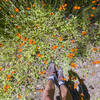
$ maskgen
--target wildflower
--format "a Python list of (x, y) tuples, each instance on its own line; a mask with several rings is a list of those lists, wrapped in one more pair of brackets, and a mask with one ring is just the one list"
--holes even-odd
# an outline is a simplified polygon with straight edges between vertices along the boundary
[(66, 78), (62, 77), (61, 76), (61, 80), (67, 81), (66, 80)]
[(44, 7), (46, 5), (44, 1), (42, 1), (42, 6)]
[(20, 9), (16, 8), (16, 12), (19, 12), (19, 10)]
[(94, 72), (92, 72), (91, 75), (94, 76)]
[(32, 38), (29, 42), (29, 44), (32, 44)]
[(61, 37), (59, 37), (59, 40), (62, 41), (64, 39)]
[(96, 64), (93, 60), (92, 63), (92, 64)]
[(23, 40), (24, 41), (28, 41), (28, 38), (25, 37)]
[(97, 48), (93, 48), (93, 51), (97, 51)]
[(2, 10), (1, 6), (0, 9), (1, 10)]
[(8, 2), (8, 0), (4, 0), (7, 2)]
[(91, 2), (93, 3), (97, 2), (95, 1), (95, 0)]
[(83, 36), (87, 34), (87, 31), (83, 31), (82, 34)]
[(8, 80), (12, 80), (10, 79), (11, 75), (7, 75), (6, 79)]
[(80, 7), (80, 6), (78, 6), (77, 8), (79, 11)]
[(35, 41), (34, 41), (31, 43), (35, 44)]
[(37, 46), (36, 48), (38, 51), (39, 47), (39, 46)]
[(94, 63), (99, 64), (100, 64), (100, 61), (99, 60), (95, 60), (97, 61)]
[(79, 8), (76, 6), (75, 5), (73, 9), (77, 10)]
[(39, 53), (36, 55), (41, 58), (43, 55)]
[(17, 51), (21, 52), (23, 50), (20, 49)]
[(47, 62), (48, 61), (44, 60), (44, 63), (47, 64)]
[(36, 24), (36, 28), (40, 27), (38, 26), (40, 25)]
[(95, 7), (90, 8), (93, 10), (95, 10)]
[(0, 47), (4, 46), (2, 45), (4, 44), (0, 43)]
[(35, 7), (35, 4), (34, 4), (31, 6)]
[(71, 65), (73, 67), (76, 69), (77, 66), (78, 65), (72, 62)]
[(67, 54), (68, 58), (72, 58), (76, 55), (73, 53), (69, 53), (71, 54)]
[(19, 45), (22, 46), (24, 44), (22, 43)]
[(26, 7), (26, 10), (30, 10), (30, 8), (28, 7)]
[(94, 15), (92, 14), (89, 16), (94, 17)]
[(76, 40), (71, 40), (71, 43), (74, 43), (75, 41)]
[(65, 7), (68, 5), (66, 4), (62, 5)]
[(44, 70), (41, 72), (39, 73), (42, 75), (43, 75), (47, 72)]
[(18, 98), (21, 98), (21, 96), (22, 95), (18, 94)]
[(5, 85), (4, 88), (4, 92), (5, 92), (11, 87), (9, 85)]
[(56, 35), (52, 35), (52, 37), (56, 37)]
[(62, 48), (65, 46), (61, 45), (61, 49)]
[(43, 92), (43, 89), (39, 89), (39, 92)]
[(74, 89), (76, 89), (78, 85), (78, 83), (75, 83), (74, 85)]
[(50, 15), (54, 15), (54, 13), (50, 13)]
[(14, 74), (17, 72), (15, 71), (10, 72), (13, 74)]
[(2, 67), (0, 67), (0, 71), (2, 71)]
[(13, 18), (15, 16), (11, 14), (10, 17)]
[(17, 29), (21, 29), (20, 28), (19, 24), (18, 26), (16, 26)]
[(57, 48), (57, 46), (55, 45), (51, 48), (54, 50), (58, 49)]
[(21, 57), (21, 55), (16, 56), (18, 57), (19, 60)]

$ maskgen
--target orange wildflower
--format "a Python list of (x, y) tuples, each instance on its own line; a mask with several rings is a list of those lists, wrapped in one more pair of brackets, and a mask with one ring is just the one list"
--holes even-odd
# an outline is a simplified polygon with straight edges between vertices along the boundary
[(26, 10), (30, 10), (30, 8), (28, 7), (26, 7)]
[(4, 46), (2, 45), (4, 44), (0, 43), (0, 47)]
[(31, 6), (35, 7), (35, 4), (34, 4)]
[(95, 60), (97, 61), (94, 63), (99, 64), (100, 64), (100, 61), (99, 60)]
[(47, 72), (44, 70), (41, 72), (39, 73), (42, 75), (43, 75)]
[(0, 67), (0, 71), (2, 71), (2, 67)]
[(7, 75), (6, 79), (8, 80), (12, 80), (10, 79), (11, 75)]
[(21, 29), (20, 28), (19, 24), (18, 26), (16, 26), (17, 29)]
[(68, 5), (66, 3), (62, 6), (66, 7)]
[(94, 17), (94, 15), (92, 14), (89, 16)]
[(4, 0), (7, 2), (8, 2), (8, 0)]
[(78, 65), (72, 62), (71, 65), (73, 67), (76, 69), (77, 66)]
[(9, 85), (5, 85), (4, 88), (4, 92), (5, 92), (11, 87)]
[(52, 50), (56, 50), (57, 48), (57, 46), (55, 44), (52, 48), (54, 49)]
[(44, 7), (46, 5), (44, 1), (42, 1), (42, 6)]
[(65, 80), (66, 82), (66, 78), (62, 77), (61, 80)]
[(35, 44), (35, 41), (34, 41), (31, 43)]
[(22, 46), (24, 44), (22, 43), (19, 45)]
[(43, 55), (39, 53), (36, 55), (39, 56), (41, 58)]
[(21, 57), (21, 55), (16, 56), (18, 57), (19, 60)]
[(2, 10), (1, 6), (0, 9), (1, 10)]
[(87, 34), (87, 31), (83, 31), (82, 34), (83, 36)]
[(76, 40), (71, 40), (71, 43), (74, 43), (75, 41)]
[(13, 18), (15, 16), (11, 14), (10, 17)]
[(24, 41), (28, 41), (28, 38), (25, 37), (23, 40)]
[(94, 72), (92, 72), (91, 75), (94, 76)]
[(32, 44), (32, 38), (29, 42), (29, 44)]
[(61, 45), (61, 49), (62, 48), (65, 46)]
[(78, 85), (78, 83), (75, 83), (74, 85), (74, 89), (76, 89)]
[(14, 74), (17, 72), (15, 71), (10, 72), (13, 74)]
[(56, 37), (56, 35), (52, 35), (52, 37)]
[(76, 6), (75, 5), (73, 9), (77, 10), (79, 8)]
[(77, 8), (79, 11), (80, 7), (80, 6), (78, 6)]
[(43, 89), (39, 89), (39, 92), (43, 92)]
[(54, 15), (55, 14), (51, 12), (50, 15)]
[(62, 41), (64, 39), (61, 37), (59, 37), (59, 40)]
[(97, 51), (97, 48), (93, 48), (93, 51)]
[(90, 8), (93, 10), (95, 10), (95, 7)]
[(21, 96), (22, 95), (18, 94), (18, 98), (21, 98)]
[(16, 12), (19, 12), (19, 10), (20, 9), (16, 8)]
[(39, 46), (37, 46), (36, 49), (39, 49)]
[(73, 53), (69, 53), (71, 54), (67, 54), (67, 56), (70, 58), (72, 58), (76, 55)]
[(36, 28), (39, 28), (39, 24), (36, 24)]
[(47, 62), (48, 61), (44, 60), (44, 63), (47, 64)]
[(21, 49), (20, 49), (17, 51), (21, 52)]
[(93, 60), (92, 63), (92, 64), (96, 64)]
[(93, 3), (97, 2), (95, 1), (95, 0), (91, 2)]

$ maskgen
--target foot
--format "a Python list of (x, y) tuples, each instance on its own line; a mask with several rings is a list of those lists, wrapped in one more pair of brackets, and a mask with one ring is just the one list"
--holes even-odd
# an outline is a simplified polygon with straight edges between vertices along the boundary
[(65, 83), (63, 73), (63, 71), (61, 67), (60, 66), (57, 73), (58, 75), (58, 84), (60, 85), (64, 85)]
[(49, 76), (48, 80), (52, 80), (57, 86), (57, 76), (56, 72), (55, 63), (53, 62), (52, 61), (49, 65)]

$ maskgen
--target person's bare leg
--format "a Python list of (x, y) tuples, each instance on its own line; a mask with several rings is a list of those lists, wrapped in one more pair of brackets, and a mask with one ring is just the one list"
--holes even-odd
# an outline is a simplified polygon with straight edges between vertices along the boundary
[(48, 80), (47, 84), (43, 93), (43, 95), (42, 100), (54, 100), (54, 96), (55, 86), (52, 80)]
[(60, 91), (61, 95), (61, 99), (64, 100), (73, 100), (69, 90), (68, 89), (65, 85), (61, 85), (60, 88), (61, 93)]

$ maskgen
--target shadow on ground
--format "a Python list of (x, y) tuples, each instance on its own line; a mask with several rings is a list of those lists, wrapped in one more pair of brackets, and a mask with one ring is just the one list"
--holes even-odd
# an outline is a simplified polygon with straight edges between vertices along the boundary
[[(69, 77), (70, 77), (68, 81), (65, 81), (65, 84), (68, 89), (69, 89), (71, 94), (73, 98), (73, 100), (90, 100), (90, 93), (89, 95), (88, 90), (84, 82), (85, 79), (81, 79), (75, 71), (74, 73), (71, 69), (68, 73), (69, 73)], [(77, 78), (79, 81), (78, 89), (79, 87), (78, 91), (75, 87), (74, 89), (74, 84), (75, 84), (72, 80), (72, 78)], [(58, 96), (57, 95), (56, 100), (60, 100), (60, 96)]]

